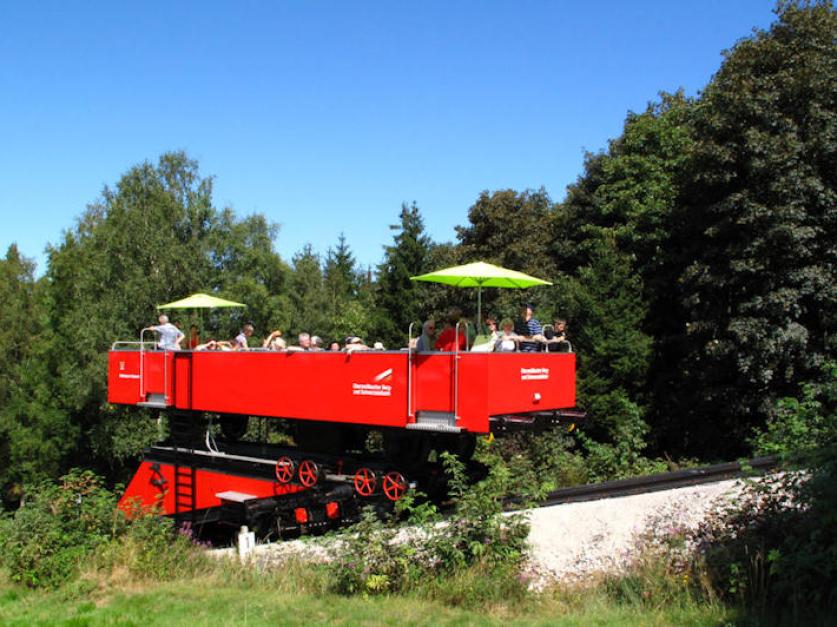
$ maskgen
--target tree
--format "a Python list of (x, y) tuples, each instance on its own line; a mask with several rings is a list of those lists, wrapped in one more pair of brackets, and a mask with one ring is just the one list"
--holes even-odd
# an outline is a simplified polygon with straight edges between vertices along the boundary
[[(48, 324), (59, 347), (50, 358), (49, 395), (67, 416), (76, 440), (67, 447), (74, 453), (61, 458), (63, 469), (78, 463), (95, 466), (115, 477), (156, 435), (155, 415), (106, 405), (106, 363), (109, 346), (115, 339), (137, 339), (141, 329), (156, 321), (156, 306), (196, 291), (214, 291), (239, 299), (254, 299), (248, 313), (266, 326), (272, 315), (273, 299), (283, 287), (286, 269), (271, 247), (275, 231), (260, 215), (238, 220), (231, 211), (220, 212), (212, 206), (212, 179), (200, 176), (197, 163), (181, 152), (163, 154), (156, 164), (144, 163), (130, 168), (113, 188), (105, 187), (100, 199), (90, 205), (59, 244), (49, 249), (46, 293)], [(230, 333), (235, 325), (218, 320), (220, 333)], [(178, 311), (173, 320), (185, 327), (186, 317)]]
[(290, 327), (292, 333), (306, 332), (312, 334), (324, 334), (329, 333), (331, 324), (329, 319), (328, 308), (329, 300), (324, 284), (322, 270), (319, 257), (313, 250), (311, 244), (306, 244), (304, 248), (293, 257), (292, 263), (293, 271), (291, 276), (290, 285), (291, 316)]
[[(458, 254), (462, 263), (474, 261), (484, 261), (544, 278), (550, 279), (555, 277), (555, 269), (550, 252), (553, 241), (555, 210), (547, 192), (542, 188), (536, 191), (517, 192), (509, 189), (492, 192), (483, 191), (468, 211), (468, 225), (455, 227), (460, 244)], [(483, 311), (501, 315), (516, 315), (522, 301), (536, 301), (545, 308), (541, 310), (551, 315), (556, 292), (549, 288), (534, 288), (526, 291), (525, 296), (516, 290), (504, 290), (490, 289), (483, 290)]]
[[(663, 383), (670, 375), (669, 359), (683, 330), (683, 318), (679, 308), (677, 281), (685, 266), (681, 243), (677, 241), (677, 208), (681, 192), (681, 181), (692, 142), (691, 118), (695, 103), (678, 94), (661, 94), (659, 102), (651, 103), (643, 113), (629, 113), (620, 137), (610, 141), (606, 152), (586, 155), (584, 173), (570, 189), (556, 219), (556, 235), (553, 250), (557, 265), (570, 276), (578, 276), (577, 268), (598, 267), (601, 255), (620, 255), (627, 273), (618, 274), (627, 282), (618, 289), (628, 292), (641, 290), (633, 296), (640, 299), (644, 315), (634, 321), (644, 337), (653, 339), (653, 350), (644, 357), (645, 366), (633, 374), (638, 377), (626, 391), (631, 402), (650, 406), (647, 416), (656, 429), (662, 428), (675, 435), (678, 431), (678, 416), (658, 410), (654, 391), (668, 389)], [(666, 445), (678, 445), (675, 438)]]
[(214, 326), (225, 333), (225, 337), (232, 337), (244, 321), (253, 322), (257, 334), (266, 334), (277, 328), (287, 330), (291, 322), (291, 305), (288, 294), (291, 269), (273, 249), (273, 243), (278, 233), (278, 225), (269, 223), (264, 216), (256, 214), (240, 219), (228, 208), (218, 214), (208, 235), (208, 254), (211, 265), (209, 286), (220, 294), (248, 305), (246, 310), (230, 310), (230, 314), (215, 313)]
[(354, 257), (343, 233), (341, 233), (335, 248), (329, 248), (326, 257), (324, 267), (324, 280), (329, 297), (333, 303), (343, 303), (356, 296), (358, 289), (358, 279)]
[(50, 392), (50, 386), (56, 344), (47, 326), (44, 282), (34, 280), (34, 262), (21, 256), (15, 244), (9, 247), (5, 259), (0, 260), (0, 339), (0, 457), (5, 461), (0, 467), (0, 485), (17, 492), (20, 483), (36, 481), (59, 471), (61, 461), (74, 444), (76, 433), (66, 414), (61, 411)]
[(601, 242), (598, 250), (592, 251), (590, 264), (578, 270), (578, 275), (561, 283), (570, 300), (569, 308), (577, 330), (572, 337), (574, 348), (578, 355), (578, 404), (587, 411), (590, 420), (584, 442), (592, 457), (593, 471), (598, 476), (626, 475), (636, 470), (646, 443), (648, 426), (644, 419), (645, 409), (643, 395), (653, 339), (641, 330), (641, 324), (647, 313), (642, 293), (642, 283), (626, 255), (618, 251), (615, 242)]
[(800, 383), (812, 378), (821, 364), (834, 356), (835, 342), (837, 239), (837, 149), (837, 92), (834, 82), (837, 71), (837, 15), (829, 2), (805, 3), (789, 2), (778, 5), (778, 19), (768, 31), (759, 31), (729, 51), (722, 66), (702, 96), (694, 118), (696, 145), (688, 166), (679, 215), (685, 255), (692, 260), (679, 279), (685, 316), (685, 351), (677, 366), (679, 392), (669, 398), (668, 410), (688, 417), (694, 452), (740, 453), (746, 435), (774, 414), (777, 397), (798, 396)]
[(407, 332), (410, 322), (417, 322), (426, 311), (418, 295), (418, 290), (409, 277), (424, 273), (429, 270), (428, 263), (432, 242), (424, 231), (424, 224), (419, 209), (415, 203), (409, 206), (405, 203), (401, 208), (399, 224), (389, 226), (395, 233), (392, 245), (385, 247), (384, 261), (378, 266), (378, 278), (375, 296), (376, 310), (375, 329), (387, 346), (406, 346)]

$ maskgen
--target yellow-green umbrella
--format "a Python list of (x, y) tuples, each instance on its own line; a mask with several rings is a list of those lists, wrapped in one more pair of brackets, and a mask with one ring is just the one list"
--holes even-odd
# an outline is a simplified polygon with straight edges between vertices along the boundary
[(246, 307), (245, 304), (227, 300), (202, 293), (196, 293), (177, 301), (157, 306), (157, 309), (190, 309), (221, 308)]
[[(199, 310), (217, 308), (246, 308), (245, 304), (240, 303), (220, 298), (210, 295), (202, 293), (195, 293), (185, 298), (162, 305), (158, 305), (157, 309), (190, 309)], [(199, 318), (202, 326), (205, 326), (202, 314)]]
[(417, 276), (411, 277), (411, 280), (441, 283), (457, 287), (478, 287), (478, 308), (477, 325), (481, 324), (481, 287), (491, 287), (521, 289), (541, 285), (551, 285), (550, 282), (519, 272), (484, 262), (475, 262), (473, 263), (448, 268)]

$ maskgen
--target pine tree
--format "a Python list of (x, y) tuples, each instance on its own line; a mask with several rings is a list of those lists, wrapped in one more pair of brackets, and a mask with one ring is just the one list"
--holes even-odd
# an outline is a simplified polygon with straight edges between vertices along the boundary
[(292, 273), (290, 283), (291, 318), (289, 330), (291, 334), (304, 332), (314, 335), (325, 335), (330, 326), (328, 305), (329, 298), (325, 288), (319, 255), (313, 252), (311, 244), (307, 244), (292, 258)]
[(599, 241), (597, 249), (591, 251), (591, 263), (579, 269), (576, 277), (564, 282), (562, 286), (568, 295), (572, 317), (571, 338), (578, 357), (578, 403), (588, 412), (589, 424), (584, 430), (594, 441), (587, 440), (588, 448), (597, 452), (598, 463), (608, 467), (595, 469), (599, 475), (627, 474), (633, 469), (646, 445), (645, 438), (648, 432), (643, 394), (651, 352), (652, 338), (641, 330), (641, 324), (648, 312), (642, 293), (642, 284), (628, 256), (618, 251), (615, 242)]
[(429, 271), (428, 262), (432, 244), (424, 229), (424, 224), (418, 208), (414, 202), (412, 205), (402, 204), (399, 224), (389, 226), (395, 233), (392, 245), (385, 247), (384, 261), (379, 265), (377, 287), (375, 295), (376, 309), (376, 326), (377, 334), (387, 346), (405, 346), (407, 341), (407, 331), (411, 322), (418, 322), (426, 310), (420, 300), (416, 286), (409, 277)]

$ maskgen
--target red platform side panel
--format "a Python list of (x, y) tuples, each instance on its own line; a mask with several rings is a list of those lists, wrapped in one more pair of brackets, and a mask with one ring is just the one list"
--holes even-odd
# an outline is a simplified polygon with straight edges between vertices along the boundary
[(109, 356), (108, 385), (108, 403), (133, 404), (146, 400), (146, 394), (165, 394), (170, 397), (172, 390), (174, 353), (161, 351), (110, 351)]
[(218, 353), (192, 353), (192, 408), (196, 410), (388, 426), (405, 426), (407, 411), (407, 353), (357, 352), (353, 353), (299, 352), (270, 353), (266, 352)]
[[(168, 405), (188, 410), (402, 428), (425, 412), (441, 412), (457, 416), (457, 426), (474, 433), (487, 433), (490, 416), (566, 409), (575, 406), (575, 354), (550, 353), (437, 353), (408, 356), (406, 352), (357, 352), (353, 353), (305, 352), (140, 352), (117, 351), (110, 354), (109, 383), (109, 402), (136, 405), (148, 394), (166, 394)], [(408, 386), (413, 391), (408, 403)]]
[[(161, 507), (161, 513), (167, 515), (175, 514), (174, 466), (161, 462), (143, 461), (119, 502), (120, 508), (128, 514), (138, 506), (144, 508)], [(215, 495), (225, 492), (232, 491), (259, 497), (268, 497), (301, 492), (307, 488), (293, 484), (281, 484), (271, 480), (240, 476), (196, 468), (194, 482), (196, 510), (221, 505), (221, 500)], [(190, 469), (180, 466), (180, 472), (186, 472)], [(181, 506), (180, 512), (189, 510)]]
[(567, 353), (499, 353), (495, 354), (465, 353), (460, 356), (459, 379), (459, 391), (457, 405), (458, 425), (471, 432), (484, 433), (489, 430), (488, 417), (497, 415), (536, 412), (575, 407), (575, 355)]

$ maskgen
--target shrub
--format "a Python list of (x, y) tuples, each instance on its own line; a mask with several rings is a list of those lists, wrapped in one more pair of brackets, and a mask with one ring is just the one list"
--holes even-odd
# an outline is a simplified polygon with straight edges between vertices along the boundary
[(135, 580), (145, 580), (166, 581), (195, 575), (207, 566), (207, 558), (193, 538), (191, 531), (187, 529), (176, 529), (173, 521), (152, 511), (146, 511), (132, 516), (123, 533), (98, 547), (90, 559), (91, 570), (117, 577), (126, 575)]
[(762, 454), (775, 454), (787, 457), (791, 457), (811, 452), (833, 443), (837, 432), (837, 364), (829, 363), (823, 370), (822, 381), (809, 382), (802, 386), (802, 399), (786, 398), (779, 401), (775, 416), (771, 417), (763, 429), (757, 429), (750, 442), (756, 452)]
[(33, 587), (54, 587), (77, 575), (81, 563), (98, 547), (121, 534), (127, 524), (124, 515), (116, 508), (117, 498), (102, 485), (101, 479), (89, 471), (72, 471), (57, 483), (45, 482), (27, 496), (22, 506), (11, 516), (6, 517), (0, 526), (1, 563), (9, 570), (12, 580)]
[[(451, 602), (467, 604), (495, 598), (499, 589), (507, 596), (525, 594), (525, 584), (519, 576), (519, 567), (525, 555), (528, 523), (521, 514), (504, 515), (502, 509), (509, 482), (508, 470), (501, 465), (493, 466), (487, 478), (472, 487), (468, 485), (464, 464), (447, 452), (441, 456), (448, 475), (453, 511), (446, 520), (439, 522), (435, 507), (426, 503), (419, 504), (411, 495), (399, 508), (400, 513), (410, 515), (412, 522), (426, 523), (411, 529), (399, 529), (394, 518), (381, 522), (371, 510), (364, 513), (362, 520), (343, 534), (338, 556), (328, 566), (332, 590), (342, 594), (359, 594), (368, 595), (410, 591)], [(469, 595), (462, 594), (464, 582), (481, 582)], [(461, 592), (450, 596), (456, 588)]]
[(514, 434), (496, 441), (491, 446), (481, 445), (479, 452), (480, 459), (492, 466), (502, 463), (510, 470), (509, 493), (526, 500), (537, 500), (549, 491), (560, 487), (588, 483), (589, 474), (584, 457), (576, 447), (575, 439), (567, 433), (563, 427), (555, 427), (540, 433), (532, 433), (526, 432)]
[[(711, 584), (721, 597), (761, 613), (778, 611), (791, 614), (795, 621), (826, 610), (837, 604), (837, 591), (832, 583), (837, 580), (837, 464), (831, 459), (810, 469), (810, 474), (788, 473), (749, 485), (740, 499), (706, 521), (695, 536), (700, 555), (695, 564), (696, 572), (705, 571)], [(831, 457), (837, 451), (831, 448)]]
[(7, 568), (13, 581), (32, 587), (54, 588), (76, 577), (84, 570), (115, 572), (123, 571), (141, 579), (167, 579), (195, 572), (202, 559), (189, 534), (175, 531), (172, 521), (158, 516), (152, 511), (136, 511), (128, 519), (117, 506), (117, 496), (104, 487), (102, 479), (89, 471), (74, 470), (55, 483), (45, 481), (27, 495), (24, 503), (15, 513), (0, 520), (0, 563)]

